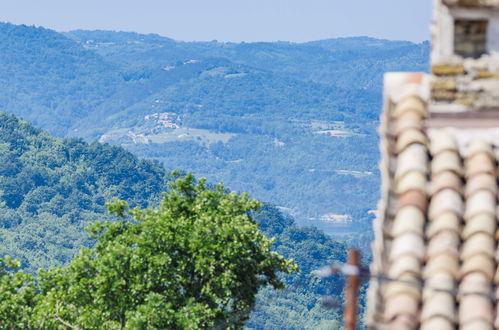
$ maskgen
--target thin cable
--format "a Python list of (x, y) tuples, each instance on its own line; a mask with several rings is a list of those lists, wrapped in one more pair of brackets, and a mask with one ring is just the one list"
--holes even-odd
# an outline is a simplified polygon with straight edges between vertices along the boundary
[[(398, 279), (389, 277), (383, 274), (371, 274), (368, 268), (362, 267), (359, 269), (353, 270), (357, 266), (339, 263), (334, 263), (313, 272), (317, 277), (329, 277), (335, 274), (340, 274), (349, 276), (354, 275), (358, 275), (364, 279), (373, 279), (379, 282), (391, 282), (400, 283), (420, 289), (427, 289), (439, 292), (447, 293), (455, 297), (462, 297), (472, 295), (476, 295), (485, 297), (495, 302), (499, 302), (499, 297), (494, 294), (489, 294), (481, 292), (469, 292), (471, 291), (462, 292), (458, 289), (446, 289), (435, 287), (430, 285), (426, 285), (426, 281), (422, 279), (417, 281), (411, 281)], [(490, 292), (497, 288), (497, 283), (490, 282), (486, 284), (490, 286)], [(456, 281), (456, 286), (460, 285), (461, 281)], [(483, 282), (477, 283), (477, 285), (482, 286)]]

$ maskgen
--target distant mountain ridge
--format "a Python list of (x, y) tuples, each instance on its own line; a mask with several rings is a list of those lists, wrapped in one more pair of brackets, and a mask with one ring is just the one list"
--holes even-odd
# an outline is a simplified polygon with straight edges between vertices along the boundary
[[(378, 153), (376, 129), (381, 100), (382, 75), (386, 71), (423, 71), (427, 70), (428, 44), (381, 40), (363, 37), (332, 39), (297, 44), (285, 42), (263, 43), (180, 42), (156, 35), (106, 31), (75, 31), (60, 33), (45, 29), (1, 23), (0, 28), (0, 109), (19, 115), (59, 136), (79, 136), (91, 141), (96, 139), (123, 146), (139, 156), (159, 160), (168, 168), (191, 171), (214, 181), (223, 180), (231, 189), (247, 191), (257, 198), (275, 203), (303, 219), (309, 218), (320, 219), (327, 215), (350, 216), (355, 224), (371, 218), (367, 212), (376, 207), (378, 179), (377, 174)], [(361, 176), (350, 173), (373, 173)]]

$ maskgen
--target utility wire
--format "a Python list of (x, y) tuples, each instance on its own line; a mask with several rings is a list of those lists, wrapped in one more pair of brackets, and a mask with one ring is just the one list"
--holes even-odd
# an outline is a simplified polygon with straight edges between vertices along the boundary
[[(359, 267), (347, 264), (336, 262), (328, 266), (323, 267), (313, 272), (314, 275), (323, 278), (330, 277), (336, 274), (340, 274), (348, 276), (357, 275), (362, 279), (373, 279), (379, 282), (391, 282), (400, 283), (420, 289), (427, 289), (439, 292), (447, 293), (455, 297), (460, 297), (472, 295), (477, 295), (485, 297), (495, 302), (499, 302), (499, 297), (494, 294), (489, 294), (482, 292), (465, 291), (463, 292), (458, 289), (445, 289), (425, 284), (426, 281), (422, 279), (417, 281), (411, 281), (392, 278), (383, 274), (374, 274), (370, 273), (369, 269), (365, 267)], [(486, 285), (490, 285), (490, 291), (492, 291), (499, 285), (490, 281)], [(476, 282), (477, 286), (483, 286), (484, 282)], [(456, 285), (457, 287), (461, 281), (456, 281)]]

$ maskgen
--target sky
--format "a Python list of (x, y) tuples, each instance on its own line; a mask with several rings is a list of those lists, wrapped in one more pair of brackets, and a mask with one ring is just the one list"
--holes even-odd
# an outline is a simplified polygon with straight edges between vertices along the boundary
[(338, 37), (367, 36), (393, 40), (407, 40), (418, 42), (430, 39), (429, 27), (431, 16), (431, 0), (0, 0), (0, 21), (30, 25), (42, 26), (59, 31), (67, 31), (76, 29), (132, 31), (142, 33), (153, 33), (183, 41), (270, 41), (287, 41), (300, 42)]

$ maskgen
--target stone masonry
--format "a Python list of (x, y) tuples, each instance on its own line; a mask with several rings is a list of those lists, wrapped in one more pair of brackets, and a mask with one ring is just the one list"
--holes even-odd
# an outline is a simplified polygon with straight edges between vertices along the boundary
[(499, 110), (499, 0), (435, 0), (435, 10), (432, 28), (431, 89), (430, 112), (439, 113), (448, 113), (492, 110)]

